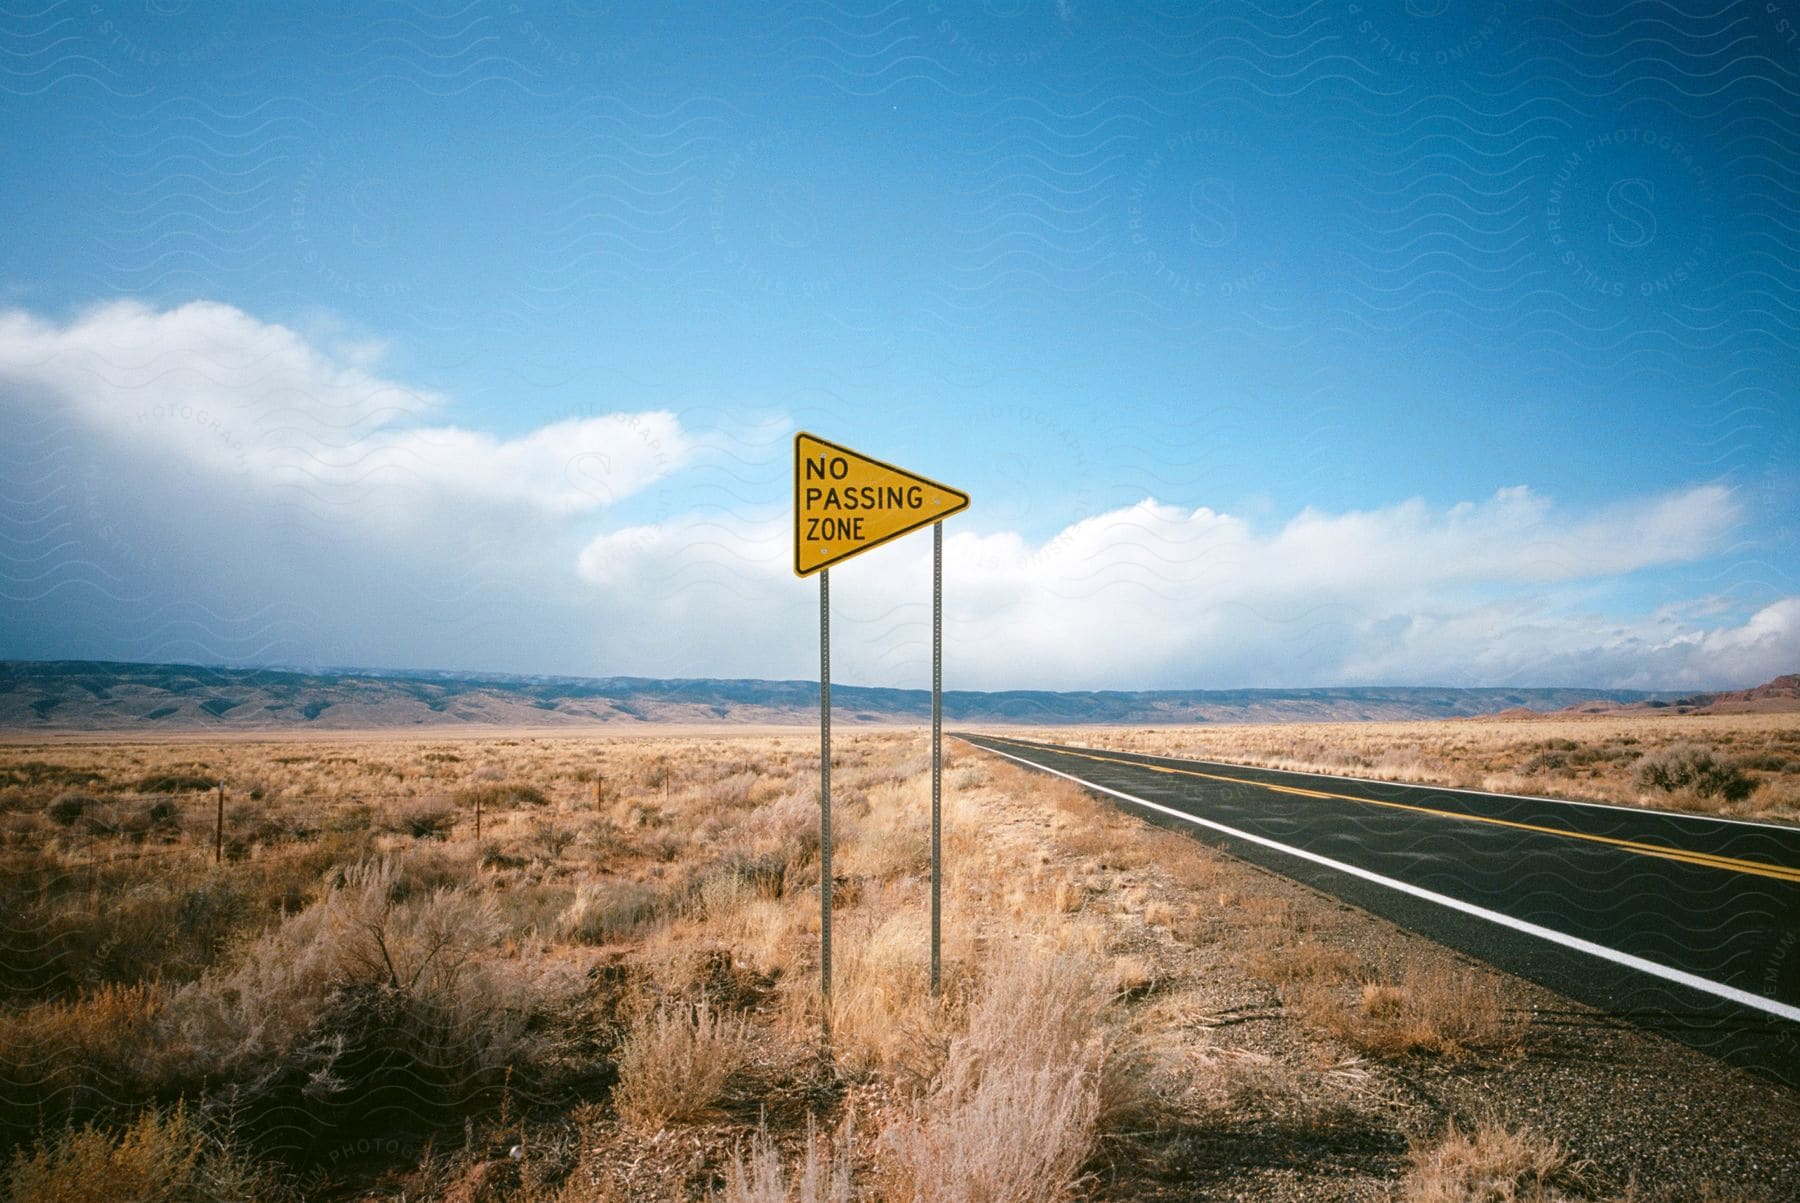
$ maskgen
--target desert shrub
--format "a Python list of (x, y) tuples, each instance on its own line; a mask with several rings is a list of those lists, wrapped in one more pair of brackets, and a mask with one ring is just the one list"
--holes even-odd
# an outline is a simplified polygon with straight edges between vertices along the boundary
[(513, 869), (521, 867), (529, 863), (529, 859), (510, 850), (499, 841), (490, 839), (482, 842), (477, 854), (477, 864), (483, 868)]
[(117, 876), (88, 892), (28, 888), (0, 889), (0, 989), (13, 997), (38, 998), (65, 997), (110, 983), (131, 983), (146, 977), (178, 982), (195, 977), (211, 963), (219, 945), (253, 917), (242, 890), (226, 884), (207, 884), (204, 872), (192, 865), (145, 875)]
[(389, 814), (383, 825), (385, 830), (408, 835), (416, 839), (442, 839), (448, 836), (456, 823), (456, 811), (440, 802), (424, 801), (402, 807)]
[(201, 881), (176, 893), (172, 928), (184, 947), (179, 954), (160, 958), (158, 964), (164, 966), (161, 978), (171, 981), (184, 980), (211, 966), (218, 952), (227, 941), (256, 918), (257, 905), (240, 883), (230, 880)]
[(130, 986), (107, 986), (81, 997), (0, 1011), (0, 1080), (7, 1088), (0, 1092), (0, 1148), (9, 1148), (29, 1140), (47, 1117), (66, 1123), (87, 1120), (104, 1110), (147, 1097), (147, 1083), (159, 1077), (154, 1022), (160, 1007), (160, 990), (141, 983)]
[(655, 1131), (672, 1122), (693, 1122), (715, 1114), (731, 1081), (750, 1058), (750, 1034), (744, 1019), (716, 1014), (705, 998), (695, 1004), (663, 1004), (630, 1026), (621, 1047), (614, 1101), (622, 1122), (641, 1131)]
[(752, 791), (761, 779), (755, 771), (745, 770), (730, 774), (713, 783), (708, 790), (712, 804), (722, 808), (741, 808), (748, 805)]
[(740, 876), (728, 871), (703, 875), (696, 883), (689, 895), (687, 910), (695, 919), (717, 925), (725, 923), (755, 895)]
[(48, 815), (53, 821), (66, 828), (76, 822), (88, 809), (96, 804), (96, 799), (84, 794), (75, 793), (61, 795), (48, 809)]
[(869, 922), (845, 922), (834, 948), (833, 987), (829, 1006), (834, 1041), (840, 1062), (858, 1071), (878, 1067), (893, 1069), (918, 1055), (920, 1026), (929, 1004), (929, 968), (928, 935), (921, 915), (903, 910)]
[(802, 864), (817, 855), (819, 850), (819, 806), (816, 794), (809, 791), (796, 791), (767, 802), (750, 811), (739, 831), (749, 850), (757, 853), (772, 852), (784, 855), (791, 864)]
[(549, 799), (535, 787), (520, 783), (501, 783), (466, 787), (457, 793), (455, 799), (460, 806), (472, 807), (478, 804), (487, 810), (497, 810), (520, 806), (540, 807), (548, 805)]
[(1637, 781), (1641, 787), (1669, 793), (1686, 792), (1703, 799), (1717, 797), (1729, 802), (1744, 801), (1754, 792), (1758, 784), (1736, 761), (1718, 759), (1707, 749), (1689, 745), (1682, 745), (1645, 757), (1637, 768)]
[(52, 847), (53, 825), (42, 812), (24, 813), (8, 809), (6, 798), (0, 794), (0, 864), (9, 850), (29, 849), (43, 851)]
[(1356, 1006), (1346, 1006), (1337, 987), (1303, 986), (1294, 992), (1298, 1009), (1306, 1018), (1369, 1054), (1385, 1058), (1434, 1057), (1453, 1061), (1489, 1055), (1511, 1055), (1523, 1045), (1524, 1033), (1519, 1022), (1507, 1013), (1492, 988), (1473, 973), (1414, 964), (1407, 966), (1396, 984), (1365, 983)]
[(786, 852), (779, 850), (755, 852), (739, 849), (723, 856), (702, 872), (696, 889), (704, 889), (707, 883), (727, 879), (735, 883), (734, 887), (754, 896), (769, 899), (780, 898), (785, 892), (792, 865)]
[(584, 819), (578, 826), (578, 843), (602, 856), (616, 855), (627, 850), (628, 846), (624, 833), (618, 824), (610, 818), (601, 816)]
[(100, 772), (39, 761), (22, 761), (0, 767), (0, 788), (27, 787), (77, 787), (99, 785), (105, 778)]
[(1511, 1131), (1490, 1122), (1467, 1134), (1452, 1126), (1439, 1140), (1415, 1143), (1408, 1154), (1409, 1167), (1401, 1185), (1401, 1203), (1560, 1203), (1573, 1197), (1558, 1188), (1576, 1185), (1576, 1176), (1558, 1142), (1526, 1131)]
[(87, 836), (133, 840), (141, 837), (151, 829), (148, 815), (140, 808), (118, 800), (104, 801), (95, 800), (84, 806), (78, 822), (78, 831)]
[(747, 1162), (742, 1149), (735, 1152), (727, 1167), (725, 1190), (717, 1203), (849, 1203), (853, 1196), (847, 1141), (833, 1141), (820, 1135), (809, 1118), (806, 1142), (791, 1175), (784, 1172), (780, 1151), (765, 1129), (759, 1129), (751, 1143)]
[(930, 834), (926, 819), (919, 815), (919, 821), (886, 826), (863, 828), (855, 844), (845, 850), (844, 864), (877, 880), (887, 880), (904, 875), (924, 876), (930, 869)]
[(191, 773), (166, 773), (146, 775), (135, 784), (139, 792), (154, 793), (179, 793), (212, 790), (219, 784), (217, 778)]
[(166, 1111), (146, 1110), (130, 1125), (116, 1132), (95, 1127), (69, 1128), (34, 1149), (16, 1154), (7, 1173), (8, 1198), (14, 1203), (186, 1203), (190, 1200), (232, 1200), (247, 1203), (285, 1198), (274, 1173), (238, 1150), (229, 1135), (211, 1134), (180, 1105)]
[(351, 834), (368, 831), (372, 825), (375, 814), (374, 808), (366, 803), (353, 803), (332, 809), (325, 818), (325, 829), (330, 832), (340, 834)]
[(390, 1109), (414, 1122), (447, 1116), (498, 1085), (506, 1069), (526, 1064), (533, 1046), (525, 1031), (536, 1006), (553, 1004), (555, 983), (528, 984), (480, 959), (505, 934), (493, 899), (453, 888), (407, 891), (400, 861), (385, 858), (352, 865), (317, 901), (247, 946), (237, 963), (172, 992), (158, 1029), (210, 1083), (236, 1085), (240, 1104), (250, 1111), (312, 1126), (315, 1133), (364, 1122)]
[(576, 832), (572, 829), (548, 820), (538, 820), (533, 823), (532, 840), (539, 852), (546, 860), (555, 861), (577, 838)]
[(966, 1030), (951, 1040), (938, 1084), (909, 1117), (885, 1129), (882, 1139), (893, 1189), (890, 1198), (910, 1200), (1010, 1199), (1028, 1203), (1064, 1198), (1097, 1148), (1107, 1051), (1100, 1019), (1106, 1000), (1096, 985), (1099, 968), (1080, 956), (1035, 954), (1013, 953), (997, 964), (980, 997), (971, 1006)]
[[(392, 856), (393, 875), (389, 885), (389, 901), (395, 904), (415, 902), (443, 892), (467, 893), (469, 861), (464, 851), (432, 843), (426, 843), (406, 849), (403, 855)], [(347, 860), (341, 858), (327, 869), (324, 880), (327, 886), (348, 886), (357, 874), (366, 870), (370, 860), (353, 857)]]
[(584, 881), (577, 888), (575, 896), (558, 920), (558, 931), (561, 939), (590, 944), (611, 943), (626, 937), (662, 913), (665, 898), (658, 890), (641, 882), (616, 881)]

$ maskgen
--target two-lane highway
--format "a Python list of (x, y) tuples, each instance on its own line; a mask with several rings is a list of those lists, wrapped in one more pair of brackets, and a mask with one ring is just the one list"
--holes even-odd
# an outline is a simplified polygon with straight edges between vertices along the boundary
[(1069, 778), (1151, 821), (1188, 833), (1600, 1009), (1632, 1019), (1730, 1061), (1800, 1087), (1800, 829), (1620, 807), (1245, 767), (970, 734), (959, 738), (1021, 764)]

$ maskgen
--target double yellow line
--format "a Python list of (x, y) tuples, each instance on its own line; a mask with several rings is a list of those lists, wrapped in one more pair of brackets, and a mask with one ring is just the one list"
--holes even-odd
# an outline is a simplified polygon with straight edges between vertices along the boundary
[[(1478, 823), (1606, 845), (1641, 855), (1717, 869), (1751, 874), (1800, 884), (1800, 868), (1694, 851), (1631, 840), (1406, 803), (1367, 798), (1260, 781), (1190, 769), (1172, 767), (1058, 747), (1052, 750), (1057, 754), (1110, 763), (1167, 774), (1209, 779), (1299, 796), (1352, 802), (1461, 821)], [(1020, 741), (989, 737), (1013, 746), (1038, 751), (1036, 746)]]

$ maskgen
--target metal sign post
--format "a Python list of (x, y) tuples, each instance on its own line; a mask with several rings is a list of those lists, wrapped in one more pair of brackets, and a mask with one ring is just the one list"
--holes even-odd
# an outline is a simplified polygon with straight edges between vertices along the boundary
[(830, 719), (829, 566), (928, 525), (933, 527), (932, 699), (931, 736), (931, 987), (935, 996), (941, 984), (941, 779), (942, 519), (969, 507), (968, 494), (802, 431), (795, 436), (794, 487), (794, 570), (801, 578), (818, 573), (820, 588), (820, 726), (821, 993), (824, 1033), (830, 1035), (832, 876), (830, 818)]
[(829, 574), (827, 569), (819, 574), (820, 621), (821, 741), (820, 783), (821, 935), (821, 990), (823, 1025), (826, 1036), (830, 1033), (832, 879), (831, 856), (830, 801), (831, 738), (830, 733)]
[(942, 523), (933, 523), (932, 667), (931, 746), (931, 930), (930, 982), (933, 995), (940, 993), (941, 905), (941, 679), (942, 655)]

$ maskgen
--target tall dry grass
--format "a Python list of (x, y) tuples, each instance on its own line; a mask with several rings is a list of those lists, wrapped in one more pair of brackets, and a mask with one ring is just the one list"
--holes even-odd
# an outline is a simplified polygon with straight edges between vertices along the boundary
[(1206, 727), (1034, 729), (1017, 732), (1025, 738), (1129, 751), (1503, 792), (1541, 795), (1758, 818), (1800, 821), (1800, 725), (1792, 714), (1688, 715), (1654, 713), (1439, 721), (1216, 725)]
[[(13, 1148), (67, 1121), (83, 1122), (196, 1093), (226, 1100), (254, 1137), (294, 1151), (344, 1126), (440, 1124), (489, 1113), (505, 1084), (523, 1097), (592, 1072), (582, 1061), (617, 1044), (608, 1020), (588, 1026), (582, 1016), (614, 1014), (622, 980), (595, 997), (584, 975), (595, 957), (708, 905), (717, 912), (741, 880), (778, 903), (785, 873), (817, 856), (794, 779), (806, 762), (767, 772), (764, 761), (792, 754), (739, 740), (545, 742), (483, 739), (408, 745), (397, 741), (77, 747), (0, 754), (0, 1071), (9, 1085), (0, 1104), (0, 1144)], [(228, 787), (222, 865), (212, 863), (216, 795), (198, 790), (222, 779)], [(780, 970), (792, 956), (782, 924), (768, 924), (767, 967)], [(710, 829), (680, 819), (699, 812), (714, 816)], [(474, 803), (482, 804), (482, 838), (474, 838)]]
[[(1179, 1183), (1182, 1150), (1265, 1117), (1291, 1133), (1347, 1104), (1357, 1074), (1317, 1071), (1322, 1030), (1406, 1057), (1487, 1057), (1497, 1045), (1480, 1021), (1418, 1037), (1407, 1009), (1440, 1012), (1427, 979), (1383, 978), (1335, 943), (1329, 925), (1190, 843), (1116, 817), (1073, 786), (1027, 774), (952, 744), (947, 765), (944, 991), (929, 989), (925, 740), (918, 732), (859, 732), (835, 749), (835, 973), (830, 1003), (819, 1000), (818, 761), (813, 735), (376, 740), (0, 750), (0, 902), (7, 963), (0, 966), (0, 1124), (25, 1182), (92, 1182), (98, 1198), (183, 1189), (232, 1163), (207, 1150), (185, 1161), (189, 1130), (232, 1145), (250, 1197), (323, 1179), (343, 1198), (377, 1189), (419, 1200), (586, 1203), (591, 1199), (1061, 1199)], [(1241, 974), (1238, 942), (1264, 949), (1288, 1011), (1314, 1026), (1291, 1038), (1299, 1063), (1230, 1045), (1213, 1022), (1210, 977)], [(228, 816), (223, 863), (212, 863), (211, 796), (181, 792), (182, 777), (226, 780)], [(329, 1162), (334, 1149), (371, 1137), (405, 1149), (377, 1166)]]
[(757, 1130), (747, 1156), (741, 1150), (734, 1153), (727, 1169), (724, 1189), (717, 1197), (717, 1203), (849, 1203), (854, 1198), (850, 1159), (846, 1150), (847, 1140), (824, 1137), (810, 1121), (801, 1151), (793, 1167), (785, 1166), (780, 1150), (765, 1128)]
[(717, 1111), (735, 1075), (741, 1072), (751, 1055), (752, 1036), (743, 1017), (717, 1014), (706, 999), (694, 1004), (664, 1004), (643, 1017), (627, 1032), (619, 1055), (618, 1080), (612, 1100), (625, 1124), (652, 1132), (674, 1123), (690, 1123), (713, 1116)]
[(230, 1200), (234, 1203), (283, 1203), (292, 1196), (272, 1170), (238, 1148), (229, 1134), (209, 1133), (183, 1106), (163, 1110), (147, 1109), (117, 1131), (91, 1125), (61, 1130), (30, 1151), (20, 1151), (1, 1177), (9, 1203), (180, 1203)]
[(1107, 1005), (1098, 964), (1078, 954), (1052, 949), (1019, 948), (1000, 954), (968, 1012), (966, 1026), (951, 1039), (937, 1083), (906, 1116), (883, 1130), (890, 1198), (921, 1201), (1045, 1201), (1062, 1198), (1074, 1187), (1093, 1154), (1099, 1136), (1104, 1073), (1111, 1042), (1101, 1017)]
[(1478, 974), (1449, 967), (1414, 963), (1406, 966), (1393, 982), (1366, 982), (1348, 999), (1344, 987), (1305, 978), (1291, 993), (1297, 1008), (1311, 1021), (1366, 1053), (1386, 1058), (1427, 1057), (1456, 1061), (1480, 1057), (1506, 1058), (1518, 1055), (1526, 1039), (1526, 1023), (1510, 1013)]
[(1400, 1188), (1401, 1203), (1570, 1203), (1581, 1196), (1569, 1192), (1580, 1185), (1580, 1177), (1558, 1140), (1523, 1129), (1510, 1129), (1489, 1120), (1466, 1132), (1453, 1124), (1437, 1139), (1414, 1143), (1408, 1153), (1408, 1167)]

